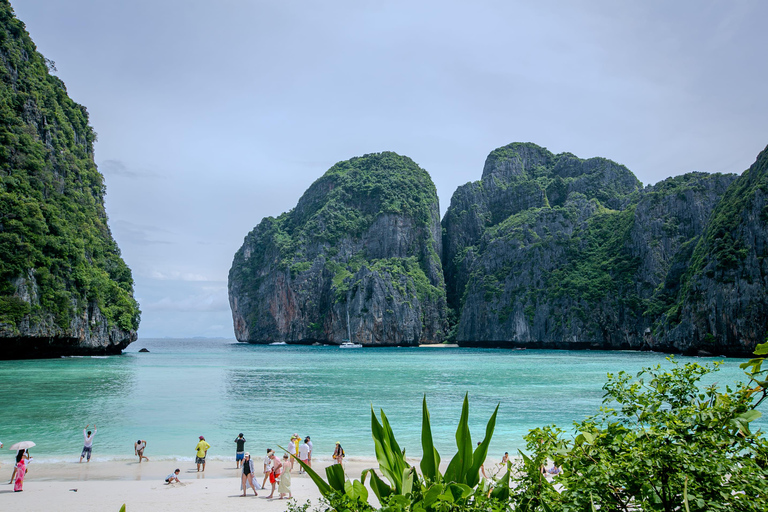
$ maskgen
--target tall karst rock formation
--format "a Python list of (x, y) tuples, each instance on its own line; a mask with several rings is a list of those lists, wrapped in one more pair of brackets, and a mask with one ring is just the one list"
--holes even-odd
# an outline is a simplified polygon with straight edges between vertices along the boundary
[(410, 159), (388, 151), (351, 159), (334, 165), (305, 192), (294, 209), (275, 218), (265, 218), (245, 239), (243, 246), (236, 254), (229, 275), (229, 296), (237, 340), (255, 343), (287, 342), (292, 343), (339, 343), (345, 339), (371, 346), (406, 345), (443, 341), (447, 314), (440, 254), (442, 250), (438, 198), (430, 176)]
[(110, 232), (104, 207), (104, 183), (93, 161), (94, 132), (89, 125), (86, 108), (71, 101), (62, 81), (49, 73), (50, 62), (41, 55), (6, 0), (0, 0), (0, 344), (0, 358), (48, 357), (69, 354), (116, 354), (135, 339), (139, 321), (139, 308), (133, 297), (133, 279)]
[[(765, 279), (761, 273), (766, 227), (762, 218), (764, 157), (743, 176), (697, 173), (684, 174), (644, 188), (627, 168), (602, 158), (582, 160), (570, 154), (555, 155), (533, 144), (513, 143), (490, 153), (480, 181), (459, 187), (444, 218), (444, 261), (449, 304), (458, 316), (454, 337), (462, 345), (558, 348), (648, 349), (692, 353), (703, 351), (745, 356), (766, 334)], [(717, 247), (730, 248), (718, 257)], [(747, 299), (736, 299), (748, 289)]]

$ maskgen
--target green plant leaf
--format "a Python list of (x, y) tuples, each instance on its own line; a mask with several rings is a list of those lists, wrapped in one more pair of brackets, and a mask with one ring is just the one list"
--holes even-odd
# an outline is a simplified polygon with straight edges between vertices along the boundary
[[(327, 498), (331, 496), (334, 492), (330, 485), (322, 479), (322, 477), (318, 474), (309, 466), (296, 457), (292, 456), (295, 461), (299, 463), (303, 470), (307, 473), (318, 488), (322, 496)], [(285, 449), (279, 446), (282, 449), (287, 453), (289, 453)]]
[(468, 425), (468, 392), (464, 398), (460, 420), (457, 429), (455, 437), (458, 450), (449, 464), (444, 476), (444, 480), (448, 482), (462, 483), (466, 483), (466, 476), (471, 469), (473, 452), (471, 436)]
[(479, 474), (480, 466), (483, 465), (486, 458), (488, 449), (495, 427), (496, 419), (499, 407), (498, 403), (494, 411), (487, 424), (486, 429), (485, 436), (483, 440), (474, 452), (473, 457), (473, 462), (465, 481), (468, 486), (473, 487), (478, 484), (480, 478)]
[(423, 495), (423, 502), (424, 507), (430, 507), (438, 498), (443, 492), (444, 488), (442, 484), (436, 483), (430, 487)]
[(420, 463), (420, 467), (423, 475), (427, 482), (437, 482), (441, 480), (441, 476), (439, 471), (440, 457), (438, 452), (434, 447), (429, 413), (426, 400), (426, 394), (423, 398), (422, 415), (422, 432), (421, 436), (423, 457)]
[(342, 464), (333, 464), (325, 468), (327, 477), (328, 483), (332, 489), (345, 493), (345, 487), (346, 477), (343, 468)]
[(494, 488), (491, 493), (491, 498), (502, 501), (506, 503), (510, 497), (510, 474), (509, 463), (507, 464), (507, 470)]
[(383, 502), (383, 499), (390, 496), (393, 492), (392, 488), (377, 475), (373, 469), (367, 469), (362, 472), (361, 478), (364, 484), (366, 475), (370, 475), (371, 479), (370, 482), (370, 486), (380, 503)]

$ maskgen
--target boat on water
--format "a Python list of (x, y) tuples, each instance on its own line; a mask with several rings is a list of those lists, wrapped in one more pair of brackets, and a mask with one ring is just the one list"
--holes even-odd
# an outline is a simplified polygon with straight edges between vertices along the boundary
[(285, 342), (275, 342), (268, 344), (271, 346), (283, 346), (288, 344)]
[(339, 348), (362, 348), (363, 345), (358, 343), (354, 343), (349, 341), (345, 341), (339, 345)]

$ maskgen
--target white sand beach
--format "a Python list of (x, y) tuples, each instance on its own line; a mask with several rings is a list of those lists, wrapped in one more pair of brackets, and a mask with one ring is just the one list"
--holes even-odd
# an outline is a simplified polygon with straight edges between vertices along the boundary
[[(170, 460), (156, 461), (151, 460), (140, 464), (135, 461), (118, 461), (82, 463), (70, 462), (49, 463), (34, 461), (25, 479), (23, 491), (15, 493), (7, 481), (13, 469), (12, 465), (4, 464), (0, 467), (1, 482), (0, 487), (0, 510), (39, 511), (118, 512), (124, 502), (128, 511), (242, 511), (245, 502), (266, 512), (286, 511), (288, 500), (266, 499), (270, 492), (269, 482), (266, 490), (258, 490), (259, 497), (254, 497), (251, 489), (246, 498), (241, 497), (240, 484), (240, 470), (235, 468), (234, 461), (209, 461), (204, 472), (197, 473), (195, 463)], [(300, 504), (309, 499), (316, 502), (321, 496), (308, 475), (298, 473), (298, 463), (292, 473), (292, 495)], [(345, 461), (345, 470), (350, 478), (359, 478), (362, 470), (376, 465), (373, 459)], [(177, 468), (181, 469), (180, 484), (164, 484), (165, 477)], [(316, 461), (315, 467), (322, 476), (329, 461)], [(257, 473), (259, 484), (263, 477), (258, 466)]]

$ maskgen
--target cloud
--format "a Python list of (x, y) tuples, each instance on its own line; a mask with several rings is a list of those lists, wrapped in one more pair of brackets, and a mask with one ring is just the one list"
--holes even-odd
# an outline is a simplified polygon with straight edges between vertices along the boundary
[(123, 161), (115, 159), (109, 159), (102, 161), (99, 165), (99, 170), (106, 176), (119, 176), (134, 179), (138, 179), (153, 176), (157, 176), (157, 174), (153, 172), (144, 170), (137, 170), (129, 168)]
[(170, 244), (175, 243), (168, 240), (169, 236), (173, 234), (171, 231), (153, 226), (144, 225), (122, 220), (110, 220), (110, 226), (121, 244), (125, 242), (130, 244), (143, 245)]
[(142, 304), (142, 312), (151, 311), (199, 312), (222, 311), (229, 311), (230, 308), (226, 291), (222, 289), (218, 293), (198, 294), (178, 299), (166, 296), (157, 301), (150, 303)]
[(216, 281), (214, 280), (202, 275), (193, 273), (186, 273), (177, 271), (165, 272), (155, 270), (150, 273), (150, 277), (154, 279), (166, 281), (175, 281), (198, 282), (203, 282)]

